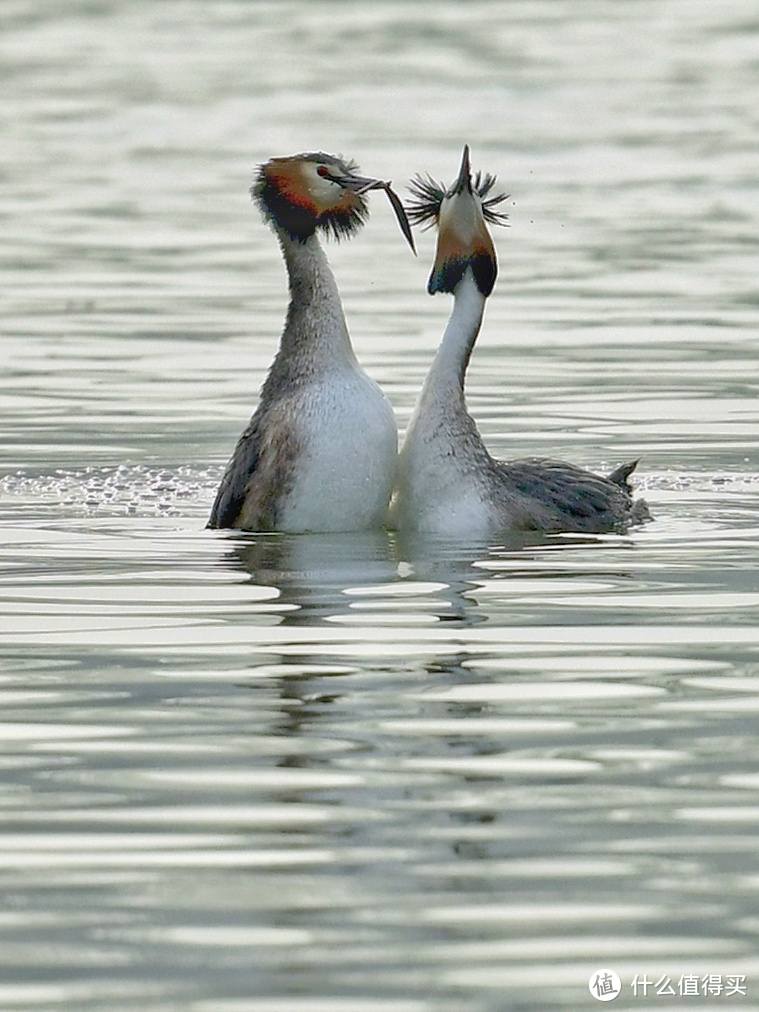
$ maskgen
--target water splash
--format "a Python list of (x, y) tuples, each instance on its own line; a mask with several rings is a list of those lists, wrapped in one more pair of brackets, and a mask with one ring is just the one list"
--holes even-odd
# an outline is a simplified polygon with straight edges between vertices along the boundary
[(37, 517), (66, 515), (71, 517), (158, 516), (177, 517), (198, 515), (208, 511), (222, 472), (220, 467), (200, 468), (186, 465), (156, 467), (140, 464), (122, 466), (88, 467), (80, 469), (57, 469), (52, 472), (33, 473), (22, 469), (0, 479), (0, 512), (17, 513), (20, 501), (28, 508), (32, 503)]

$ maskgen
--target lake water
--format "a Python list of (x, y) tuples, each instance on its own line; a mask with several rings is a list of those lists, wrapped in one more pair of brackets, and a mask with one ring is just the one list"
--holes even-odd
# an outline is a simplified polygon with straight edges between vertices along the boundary
[[(375, 4), (4, 0), (2, 15), (2, 340), (0, 480), (0, 1006), (13, 1009), (370, 1012), (590, 1008), (589, 975), (609, 967), (622, 977), (624, 1008), (701, 1006), (698, 998), (633, 998), (633, 975), (746, 974), (748, 997), (711, 997), (709, 1008), (759, 1008), (759, 461), (756, 130), (759, 124), (758, 11), (750, 2)], [(450, 179), (466, 140), (476, 167), (496, 172), (510, 193), (511, 228), (497, 231), (501, 273), (469, 375), (469, 403), (492, 450), (502, 456), (550, 453), (599, 470), (640, 455), (638, 485), (656, 520), (623, 536), (557, 537), (520, 544), (419, 544), (386, 534), (291, 538), (203, 530), (216, 485), (277, 345), (287, 292), (277, 248), (246, 196), (254, 165), (270, 155), (317, 148), (346, 154), (400, 188), (419, 169)], [(381, 194), (361, 237), (330, 252), (358, 355), (406, 421), (451, 305), (424, 293), (434, 238), (422, 233), (414, 261)]]

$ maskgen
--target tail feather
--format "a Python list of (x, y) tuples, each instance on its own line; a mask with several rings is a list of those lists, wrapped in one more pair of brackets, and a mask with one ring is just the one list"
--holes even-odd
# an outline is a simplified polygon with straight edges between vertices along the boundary
[(624, 488), (630, 490), (630, 486), (628, 480), (630, 476), (634, 471), (639, 463), (639, 458), (621, 465), (608, 475), (608, 480)]

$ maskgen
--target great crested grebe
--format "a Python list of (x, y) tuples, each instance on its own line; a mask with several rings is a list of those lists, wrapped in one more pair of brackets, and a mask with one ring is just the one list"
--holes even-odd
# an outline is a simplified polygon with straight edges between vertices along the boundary
[(289, 278), (290, 301), (279, 349), (261, 392), (259, 405), (238, 442), (219, 487), (208, 527), (294, 532), (363, 530), (383, 524), (392, 489), (397, 459), (397, 428), (391, 405), (376, 383), (361, 369), (352, 348), (336, 283), (316, 233), (320, 232), (339, 238), (353, 236), (365, 222), (369, 211), (363, 194), (372, 189), (385, 188), (413, 250), (410, 225), (389, 183), (357, 175), (356, 163), (319, 152), (271, 159), (260, 167), (251, 194), (279, 239)]
[(413, 201), (407, 207), (412, 223), (434, 222), (438, 230), (436, 256), (428, 284), (429, 293), (445, 292), (454, 294), (453, 310), (411, 419), (399, 460), (397, 492), (391, 507), (391, 525), (443, 536), (481, 535), (512, 531), (599, 532), (616, 530), (649, 517), (644, 501), (633, 501), (627, 480), (638, 462), (625, 463), (606, 478), (567, 463), (546, 459), (496, 460), (490, 455), (466, 406), (464, 388), (466, 370), (497, 275), (496, 254), (487, 223), (504, 224), (506, 217), (497, 207), (507, 196), (492, 193), (496, 177), (478, 174), (472, 182), (468, 146), (465, 146), (458, 177), (449, 191), (429, 178), (416, 177), (412, 184)]

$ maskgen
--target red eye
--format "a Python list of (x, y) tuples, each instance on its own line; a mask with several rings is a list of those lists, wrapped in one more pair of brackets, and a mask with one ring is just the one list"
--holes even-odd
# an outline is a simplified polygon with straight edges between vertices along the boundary
[(329, 171), (327, 167), (323, 165), (319, 165), (317, 169), (317, 174), (322, 177), (329, 178)]

